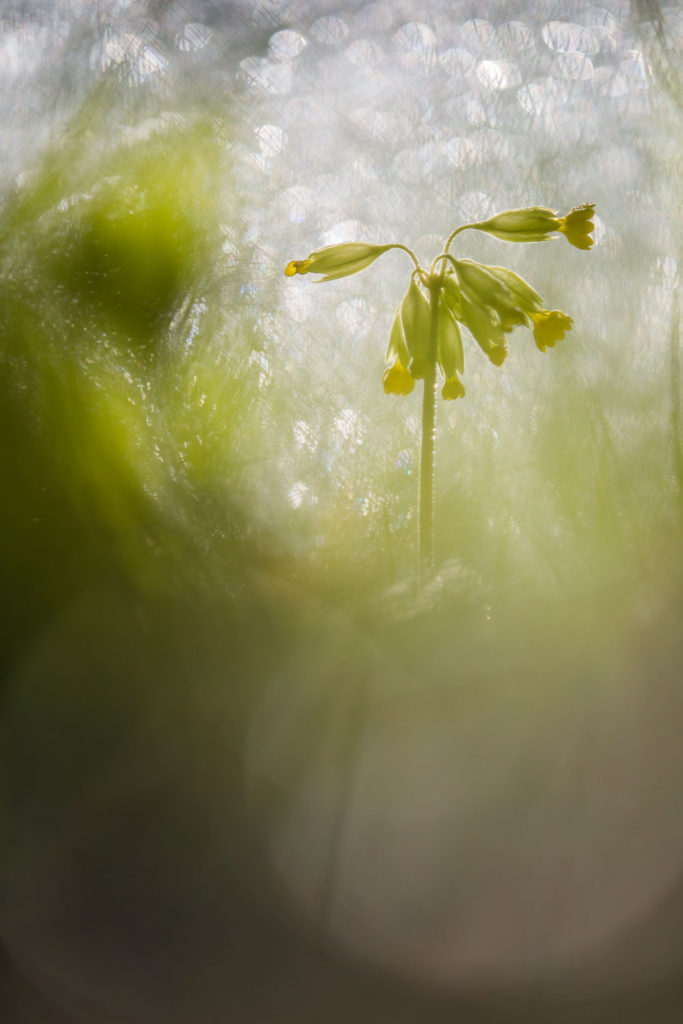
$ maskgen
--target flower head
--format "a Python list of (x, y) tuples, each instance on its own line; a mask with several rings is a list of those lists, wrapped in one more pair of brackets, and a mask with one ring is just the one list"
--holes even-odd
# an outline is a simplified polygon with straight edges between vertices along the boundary
[(504, 211), (482, 222), (460, 226), (447, 239), (445, 250), (435, 259), (428, 274), (419, 264), (416, 256), (403, 244), (375, 245), (354, 242), (338, 244), (314, 250), (304, 259), (291, 261), (284, 270), (287, 277), (312, 273), (322, 275), (318, 280), (327, 281), (361, 272), (389, 249), (402, 249), (413, 259), (414, 267), (408, 288), (393, 318), (382, 383), (386, 394), (409, 395), (417, 380), (432, 381), (437, 367), (443, 376), (442, 397), (450, 401), (464, 396), (466, 390), (459, 376), (465, 371), (461, 326), (465, 326), (490, 361), (500, 368), (508, 354), (508, 335), (518, 326), (532, 329), (537, 347), (542, 351), (553, 347), (572, 327), (573, 319), (560, 310), (548, 310), (534, 288), (518, 274), (505, 267), (484, 264), (468, 259), (456, 259), (448, 252), (453, 239), (466, 228), (473, 228), (511, 242), (543, 241), (562, 233), (573, 246), (587, 251), (592, 245), (594, 203), (585, 203), (562, 215), (545, 206)]
[(285, 275), (291, 277), (297, 274), (303, 275), (309, 272), (323, 274), (322, 281), (327, 281), (351, 275), (363, 270), (394, 245), (372, 245), (361, 243), (342, 243), (325, 247), (314, 251), (304, 260), (293, 260), (285, 267)]

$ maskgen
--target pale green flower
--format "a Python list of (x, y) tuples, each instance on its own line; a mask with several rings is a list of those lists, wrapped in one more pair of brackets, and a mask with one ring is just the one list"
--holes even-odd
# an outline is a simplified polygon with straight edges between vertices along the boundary
[(505, 211), (487, 220), (468, 226), (486, 232), (506, 241), (515, 242), (529, 242), (546, 240), (555, 232), (563, 233), (574, 247), (586, 250), (592, 246), (594, 240), (589, 236), (594, 227), (592, 219), (594, 211), (594, 204), (588, 203), (572, 209), (568, 214), (561, 216), (551, 209), (539, 206), (522, 209)]
[(507, 353), (504, 336), (516, 326), (532, 326), (536, 344), (541, 351), (554, 346), (572, 326), (573, 320), (560, 310), (550, 311), (545, 309), (540, 295), (521, 277), (507, 268), (483, 265), (470, 260), (451, 260), (455, 274), (449, 276), (450, 284), (443, 294), (448, 298), (457, 292), (456, 278), (461, 292), (459, 299), (461, 312), (458, 317), (468, 328), (484, 352), (495, 365), (501, 365)]
[(408, 291), (402, 301), (400, 308), (400, 321), (409, 357), (407, 367), (415, 381), (424, 378), (428, 372), (430, 348), (430, 324), (431, 314), (429, 301), (413, 275)]
[(506, 241), (517, 242), (527, 242), (546, 240), (551, 233), (558, 230), (559, 222), (557, 216), (553, 210), (545, 207), (531, 207), (523, 209), (505, 211), (483, 222), (476, 223), (471, 226), (486, 232)]
[(387, 353), (387, 365), (383, 377), (384, 390), (386, 394), (406, 395), (414, 389), (414, 379), (407, 368), (411, 358), (408, 349), (401, 320), (401, 308), (399, 307), (393, 321)]
[(370, 245), (362, 243), (342, 243), (325, 247), (314, 251), (305, 259), (290, 261), (285, 270), (285, 275), (291, 277), (297, 274), (316, 273), (326, 275), (320, 279), (327, 282), (362, 271), (394, 245)]
[(461, 333), (457, 320), (446, 303), (442, 301), (439, 307), (439, 318), (437, 342), (437, 363), (443, 374), (445, 382), (441, 392), (443, 398), (449, 400), (465, 396), (465, 387), (458, 377), (464, 370), (464, 356)]

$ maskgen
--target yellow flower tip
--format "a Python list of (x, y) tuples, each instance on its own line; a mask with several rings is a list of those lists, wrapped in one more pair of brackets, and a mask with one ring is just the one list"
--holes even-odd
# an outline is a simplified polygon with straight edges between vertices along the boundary
[(383, 377), (383, 383), (385, 394), (404, 395), (410, 394), (414, 387), (414, 379), (406, 368), (405, 369), (397, 358), (391, 366), (386, 368)]
[(540, 351), (544, 351), (549, 347), (554, 347), (556, 342), (563, 339), (566, 332), (572, 328), (573, 319), (559, 310), (550, 311), (546, 310), (529, 313), (534, 324), (533, 331), (536, 344)]
[(488, 352), (488, 357), (493, 364), (499, 367), (502, 365), (508, 353), (505, 347), (496, 345), (491, 347)]
[(594, 213), (594, 203), (587, 203), (573, 209), (566, 215), (559, 219), (557, 230), (565, 235), (570, 243), (580, 249), (586, 250), (590, 249), (594, 241), (590, 234), (594, 229), (593, 217)]
[(442, 396), (445, 400), (454, 400), (465, 396), (465, 387), (458, 377), (455, 375), (452, 377), (447, 378), (441, 392)]
[(285, 269), (285, 275), (291, 277), (297, 274), (303, 274), (307, 273), (310, 266), (313, 261), (309, 258), (304, 260), (296, 260), (290, 261)]

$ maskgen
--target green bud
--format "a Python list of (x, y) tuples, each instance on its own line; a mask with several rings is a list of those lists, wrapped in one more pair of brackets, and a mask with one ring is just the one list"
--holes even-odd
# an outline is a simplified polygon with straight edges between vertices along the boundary
[(285, 275), (289, 277), (299, 274), (315, 273), (324, 274), (320, 281), (328, 281), (357, 273), (363, 270), (389, 249), (394, 248), (393, 244), (380, 246), (361, 243), (342, 243), (329, 246), (313, 251), (305, 260), (291, 260), (285, 269)]
[(495, 277), (505, 285), (514, 296), (519, 306), (527, 313), (543, 308), (543, 301), (540, 296), (525, 279), (508, 268), (496, 266), (489, 266), (485, 268)]
[(401, 321), (401, 306), (396, 311), (392, 324), (386, 358), (388, 363), (393, 363), (397, 358), (402, 365), (407, 368), (410, 360), (410, 355), (406, 344)]
[(501, 365), (507, 353), (503, 328), (500, 323), (495, 321), (486, 308), (482, 308), (470, 300), (467, 296), (463, 296), (463, 313), (460, 319), (469, 330), (477, 343), (490, 360), (496, 365)]
[(400, 309), (401, 324), (405, 341), (410, 358), (408, 368), (414, 379), (423, 379), (427, 374), (430, 343), (430, 305), (423, 292), (413, 277), (409, 288), (402, 302)]
[(462, 296), (456, 278), (452, 274), (448, 274), (444, 279), (442, 291), (442, 300), (449, 308), (452, 313), (457, 319), (461, 319), (462, 305)]
[(472, 227), (489, 233), (503, 240), (513, 242), (528, 242), (546, 240), (550, 234), (559, 230), (560, 222), (554, 211), (549, 208), (541, 207), (533, 207), (522, 209), (505, 211), (484, 222), (473, 224)]
[(455, 260), (458, 278), (467, 294), (475, 302), (496, 308), (494, 309), (513, 307), (515, 303), (514, 295), (503, 281), (490, 272), (490, 268), (469, 259)]
[[(520, 278), (511, 271), (507, 272), (509, 276), (497, 273), (499, 268), (486, 266), (466, 259), (456, 261), (457, 274), (464, 291), (473, 303), (487, 307), (492, 310), (505, 331), (511, 330), (517, 324), (528, 324), (527, 314), (532, 310), (540, 308), (541, 302), (540, 297)], [(514, 291), (509, 285), (515, 285)]]
[(457, 321), (448, 306), (443, 301), (439, 307), (439, 317), (437, 351), (437, 361), (446, 379), (452, 378), (458, 373), (464, 373), (464, 357), (461, 333)]

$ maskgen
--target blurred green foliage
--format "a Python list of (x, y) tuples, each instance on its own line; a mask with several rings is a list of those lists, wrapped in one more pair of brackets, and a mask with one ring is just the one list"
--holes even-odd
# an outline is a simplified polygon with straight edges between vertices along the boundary
[[(30, 632), (90, 586), (170, 586), (175, 573), (188, 573), (190, 551), (201, 543), (197, 521), (210, 504), (218, 460), (232, 458), (230, 405), (237, 386), (225, 365), (212, 369), (204, 357), (180, 359), (173, 339), (187, 341), (190, 321), (194, 335), (207, 337), (206, 294), (215, 289), (226, 194), (225, 130), (216, 118), (166, 115), (133, 127), (116, 121), (116, 113), (90, 102), (5, 200), (0, 223), (3, 244), (0, 312), (2, 337), (0, 414), (3, 434), (0, 474), (5, 495), (0, 543), (9, 600), (3, 620), (3, 655), (8, 660)], [(112, 121), (109, 133), (98, 131), (97, 120)], [(231, 507), (223, 494), (221, 516)]]

